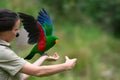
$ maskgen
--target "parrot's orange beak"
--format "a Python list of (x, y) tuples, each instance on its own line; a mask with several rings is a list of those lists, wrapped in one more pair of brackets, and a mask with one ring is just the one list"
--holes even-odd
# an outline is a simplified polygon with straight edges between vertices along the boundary
[(55, 44), (57, 44), (59, 41), (60, 40), (55, 40)]

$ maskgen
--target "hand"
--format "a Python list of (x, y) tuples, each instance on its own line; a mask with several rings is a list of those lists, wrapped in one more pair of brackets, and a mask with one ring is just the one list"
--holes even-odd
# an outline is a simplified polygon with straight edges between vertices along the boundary
[(69, 60), (68, 56), (65, 56), (66, 61), (65, 64), (66, 64), (68, 69), (72, 69), (75, 65), (77, 60), (76, 58), (70, 59)]
[(59, 56), (56, 51), (53, 55), (54, 56), (48, 56), (47, 60), (50, 61), (55, 61), (59, 59)]

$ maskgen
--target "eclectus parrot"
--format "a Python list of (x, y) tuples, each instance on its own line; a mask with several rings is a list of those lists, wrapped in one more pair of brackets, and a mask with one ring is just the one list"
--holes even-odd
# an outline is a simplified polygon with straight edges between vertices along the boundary
[(36, 20), (33, 16), (23, 13), (19, 12), (19, 15), (22, 21), (24, 27), (27, 32), (29, 33), (28, 36), (29, 37), (28, 42), (30, 44), (35, 44), (30, 53), (24, 58), (30, 60), (36, 53), (40, 53), (38, 54), (42, 55), (48, 50), (54, 46), (58, 41), (58, 37), (53, 35), (54, 27), (51, 19), (48, 13), (43, 9), (41, 10), (40, 10), (39, 14), (37, 19)]

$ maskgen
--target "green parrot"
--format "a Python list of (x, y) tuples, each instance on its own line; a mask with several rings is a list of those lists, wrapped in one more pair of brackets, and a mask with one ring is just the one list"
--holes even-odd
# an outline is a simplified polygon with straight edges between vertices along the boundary
[(37, 19), (36, 20), (33, 16), (23, 13), (19, 12), (19, 15), (23, 24), (25, 30), (29, 33), (28, 36), (29, 37), (28, 42), (30, 44), (35, 44), (31, 51), (30, 52), (30, 53), (24, 58), (29, 60), (32, 59), (35, 54), (40, 53), (38, 54), (42, 55), (48, 50), (53, 47), (57, 42), (58, 44), (58, 37), (54, 35), (53, 36), (54, 27), (51, 19), (48, 13), (43, 9), (39, 11), (39, 14)]

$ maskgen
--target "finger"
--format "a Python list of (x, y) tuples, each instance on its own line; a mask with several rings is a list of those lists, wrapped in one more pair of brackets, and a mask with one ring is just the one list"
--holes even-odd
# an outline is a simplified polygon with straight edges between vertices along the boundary
[(77, 60), (77, 58), (73, 58), (72, 60)]
[(53, 57), (58, 57), (58, 55), (56, 54), (54, 54)]
[(57, 57), (58, 55), (59, 54), (55, 53), (54, 56)]
[(55, 58), (59, 59), (59, 55), (56, 55)]
[(76, 62), (78, 60), (75, 58), (71, 60), (75, 61), (73, 62)]
[(56, 51), (53, 56), (56, 56), (54, 57), (58, 56), (58, 55)]
[(65, 59), (68, 60), (69, 60), (68, 56), (65, 56)]
[(74, 58), (75, 63), (77, 60), (77, 58)]

